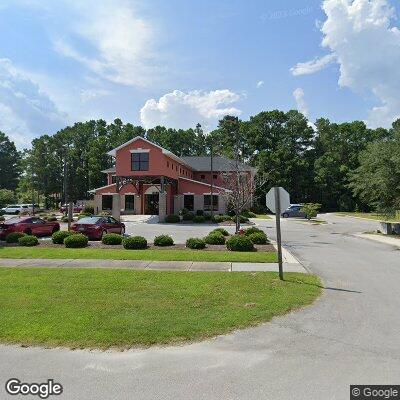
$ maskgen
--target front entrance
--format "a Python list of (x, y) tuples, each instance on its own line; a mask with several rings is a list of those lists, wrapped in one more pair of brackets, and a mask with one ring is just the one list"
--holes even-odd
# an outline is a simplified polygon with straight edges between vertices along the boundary
[(159, 213), (159, 193), (153, 193), (149, 194), (145, 194), (145, 199), (144, 210), (146, 215), (158, 215)]
[(133, 212), (135, 208), (135, 204), (134, 197), (136, 196), (132, 195), (125, 195), (125, 211), (129, 212)]

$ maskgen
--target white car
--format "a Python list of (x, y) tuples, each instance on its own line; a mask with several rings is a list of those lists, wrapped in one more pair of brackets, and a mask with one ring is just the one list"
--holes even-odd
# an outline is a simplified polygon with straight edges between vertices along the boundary
[(18, 204), (14, 205), (10, 205), (4, 208), (2, 208), (3, 213), (6, 214), (13, 214), (17, 215), (21, 213), (26, 212), (31, 213), (33, 210), (32, 205), (26, 204)]

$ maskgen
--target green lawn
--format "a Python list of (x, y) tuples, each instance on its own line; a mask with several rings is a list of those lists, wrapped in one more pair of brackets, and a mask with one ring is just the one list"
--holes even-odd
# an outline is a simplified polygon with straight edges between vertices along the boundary
[(318, 297), (321, 291), (319, 279), (314, 275), (289, 273), (285, 274), (286, 281), (279, 281), (277, 273), (161, 272), (147, 271), (84, 269), (0, 268), (0, 342), (28, 345), (65, 346), (72, 348), (124, 348), (198, 340), (257, 324), (311, 303)]
[(92, 248), (73, 249), (67, 248), (35, 247), (2, 247), (0, 250), (0, 258), (27, 259), (33, 258), (52, 259), (101, 259), (124, 260), (142, 260), (165, 261), (184, 261), (225, 262), (277, 262), (277, 254), (274, 252), (241, 252), (219, 251), (173, 250), (135, 250)]
[(262, 219), (271, 219), (271, 216), (266, 214), (257, 214), (257, 218)]
[(375, 213), (371, 213), (351, 212), (339, 212), (335, 214), (337, 214), (343, 216), (349, 216), (367, 219), (369, 219), (381, 221), (385, 221), (400, 222), (400, 213), (397, 214), (396, 217), (388, 218), (381, 214)]

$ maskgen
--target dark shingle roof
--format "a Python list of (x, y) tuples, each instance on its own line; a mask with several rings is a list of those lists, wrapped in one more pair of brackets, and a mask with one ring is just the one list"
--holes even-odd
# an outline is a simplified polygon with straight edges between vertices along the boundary
[[(189, 156), (187, 157), (181, 157), (184, 161), (196, 171), (202, 171), (206, 172), (211, 170), (210, 160), (210, 156)], [(213, 158), (213, 171), (219, 172), (223, 172), (235, 170), (235, 161), (229, 159), (225, 157), (217, 156)], [(245, 171), (255, 171), (255, 168), (243, 163), (239, 163), (240, 170)]]

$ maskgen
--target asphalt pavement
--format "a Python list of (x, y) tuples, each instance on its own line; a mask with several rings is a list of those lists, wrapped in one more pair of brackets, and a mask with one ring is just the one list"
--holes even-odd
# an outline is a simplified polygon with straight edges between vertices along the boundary
[[(256, 399), (349, 399), (349, 384), (400, 384), (400, 252), (392, 246), (353, 236), (354, 233), (377, 229), (376, 222), (330, 215), (321, 217), (330, 223), (313, 226), (303, 221), (284, 220), (282, 224), (284, 242), (309, 270), (320, 275), (326, 286), (323, 296), (312, 306), (273, 320), (258, 327), (239, 331), (204, 342), (185, 345), (116, 352), (108, 352), (59, 349), (23, 348), (12, 346), (0, 346), (0, 386), (12, 376), (26, 382), (42, 382), (51, 377), (63, 385), (64, 391), (59, 399), (133, 399), (137, 400), (164, 399), (178, 400), (183, 399)], [(273, 220), (261, 222), (270, 237), (274, 238)], [(0, 398), (8, 399), (6, 392), (0, 392)]]

